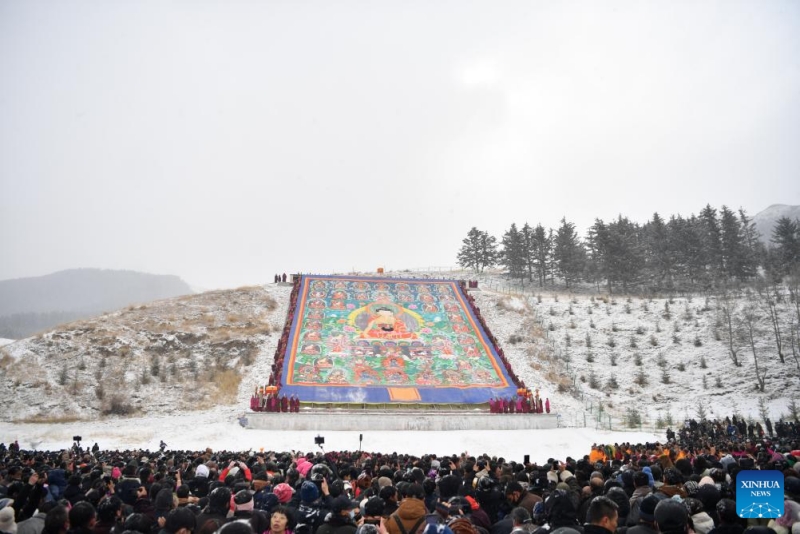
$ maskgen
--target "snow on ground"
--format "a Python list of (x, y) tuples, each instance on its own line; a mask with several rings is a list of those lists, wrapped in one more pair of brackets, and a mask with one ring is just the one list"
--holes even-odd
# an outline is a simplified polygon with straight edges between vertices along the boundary
[(16, 340), (3, 338), (0, 338), (0, 346), (8, 345), (12, 343), (16, 342)]
[(367, 427), (360, 431), (274, 431), (246, 429), (239, 425), (236, 416), (244, 413), (221, 408), (205, 412), (182, 415), (69, 423), (55, 425), (0, 423), (0, 441), (8, 442), (17, 439), (23, 448), (35, 448), (39, 450), (59, 450), (71, 446), (72, 436), (82, 435), (84, 447), (97, 442), (102, 449), (157, 448), (161, 439), (172, 449), (200, 450), (210, 446), (213, 450), (315, 450), (314, 437), (319, 434), (325, 436), (325, 450), (357, 450), (359, 434), (363, 434), (362, 450), (389, 453), (394, 452), (420, 455), (428, 453), (445, 454), (459, 454), (464, 451), (474, 454), (485, 453), (519, 461), (528, 453), (534, 462), (544, 462), (550, 457), (564, 459), (568, 456), (577, 458), (589, 453), (592, 444), (622, 442), (640, 443), (664, 440), (664, 436), (640, 432), (609, 432), (590, 429), (566, 429), (511, 431), (418, 431), (412, 432), (392, 431), (371, 432)]

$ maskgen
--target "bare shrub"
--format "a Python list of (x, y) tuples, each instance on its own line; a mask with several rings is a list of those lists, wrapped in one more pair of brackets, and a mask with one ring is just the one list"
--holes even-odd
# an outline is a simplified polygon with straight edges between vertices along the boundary
[(103, 415), (117, 415), (122, 416), (129, 415), (135, 412), (134, 408), (126, 399), (122, 394), (114, 394), (104, 404), (101, 411)]
[(237, 396), (239, 387), (242, 377), (240, 373), (234, 370), (229, 369), (216, 373), (215, 379), (216, 391), (213, 392), (212, 399), (214, 403), (230, 403), (235, 401)]

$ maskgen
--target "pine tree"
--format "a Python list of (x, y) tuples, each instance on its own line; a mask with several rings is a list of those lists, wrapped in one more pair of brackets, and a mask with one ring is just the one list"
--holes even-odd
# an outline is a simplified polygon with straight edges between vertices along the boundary
[(485, 231), (482, 231), (480, 239), (480, 257), (481, 271), (489, 267), (493, 267), (498, 261), (499, 254), (497, 248), (497, 242), (496, 238)]
[(674, 253), (677, 265), (676, 267), (682, 279), (691, 284), (706, 281), (706, 263), (701, 224), (695, 216), (685, 219), (680, 216), (670, 218), (670, 249)]
[(509, 229), (504, 235), (501, 244), (502, 248), (500, 256), (500, 261), (507, 271), (512, 279), (517, 278), (523, 280), (525, 275), (525, 250), (521, 235), (514, 222)]
[(600, 219), (596, 219), (594, 225), (589, 229), (586, 240), (588, 256), (589, 260), (586, 266), (585, 275), (586, 279), (595, 283), (598, 287), (603, 280), (608, 284), (608, 291), (612, 292), (611, 282), (608, 276), (610, 259), (609, 256), (609, 241), (607, 227), (605, 223)]
[(623, 291), (627, 292), (629, 288), (639, 282), (643, 265), (643, 249), (640, 229), (638, 225), (630, 222), (627, 218), (620, 215), (618, 219), (606, 225), (603, 221), (598, 219), (590, 230), (589, 240), (590, 244), (589, 248), (597, 273), (607, 281), (609, 293), (613, 291), (613, 284), (622, 284)]
[(753, 278), (757, 274), (760, 261), (758, 259), (764, 256), (764, 246), (758, 239), (759, 234), (752, 219), (748, 217), (745, 211), (740, 208), (738, 212), (742, 233), (742, 247), (743, 245), (741, 265), (742, 273), (745, 278)]
[(561, 224), (556, 233), (553, 251), (553, 257), (556, 270), (564, 281), (567, 288), (571, 287), (572, 283), (579, 281), (581, 273), (584, 269), (586, 254), (585, 250), (579, 239), (573, 223), (567, 221), (562, 217)]
[(460, 266), (464, 268), (473, 269), (477, 273), (483, 272), (485, 268), (493, 266), (496, 262), (497, 256), (496, 239), (485, 231), (481, 231), (474, 227), (469, 231), (467, 236), (462, 242), (462, 248), (459, 250), (457, 258)]
[(771, 242), (775, 245), (779, 272), (782, 274), (787, 274), (800, 264), (800, 222), (791, 220), (786, 216), (779, 218), (772, 232)]
[(532, 259), (537, 278), (539, 283), (539, 287), (543, 287), (549, 271), (549, 267), (552, 254), (552, 238), (541, 224), (537, 224), (533, 232), (533, 238), (531, 254)]
[(656, 287), (672, 287), (675, 264), (675, 257), (671, 245), (675, 242), (669, 239), (670, 228), (656, 212), (643, 229), (645, 238), (646, 262), (647, 274), (652, 280)]
[(458, 253), (458, 262), (461, 267), (475, 270), (477, 272), (482, 272), (481, 263), (481, 238), (482, 232), (473, 226), (468, 233), (467, 237), (462, 240), (462, 247)]
[(534, 258), (534, 231), (526, 221), (520, 232), (520, 236), (522, 245), (522, 254), (524, 261), (526, 274), (529, 281), (533, 282), (533, 275), (535, 267)]
[(724, 266), (722, 246), (722, 238), (719, 220), (717, 216), (717, 211), (708, 204), (699, 214), (699, 218), (706, 260), (706, 269), (712, 280), (716, 280), (724, 271)]

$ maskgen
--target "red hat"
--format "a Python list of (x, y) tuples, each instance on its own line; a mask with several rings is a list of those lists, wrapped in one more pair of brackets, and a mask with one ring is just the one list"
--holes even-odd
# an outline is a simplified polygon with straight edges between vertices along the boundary
[(273, 494), (277, 497), (279, 502), (282, 504), (288, 503), (291, 499), (294, 492), (291, 486), (285, 483), (280, 483), (273, 488)]

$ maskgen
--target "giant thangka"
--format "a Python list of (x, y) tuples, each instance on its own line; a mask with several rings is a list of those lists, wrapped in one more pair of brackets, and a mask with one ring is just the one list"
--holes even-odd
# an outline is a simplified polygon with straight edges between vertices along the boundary
[(458, 282), (421, 279), (401, 279), (329, 276), (302, 276), (284, 362), (281, 394), (298, 396), (301, 400), (311, 402), (374, 403), (483, 403), (496, 396), (513, 397), (516, 389), (487, 335), (473, 313)]

